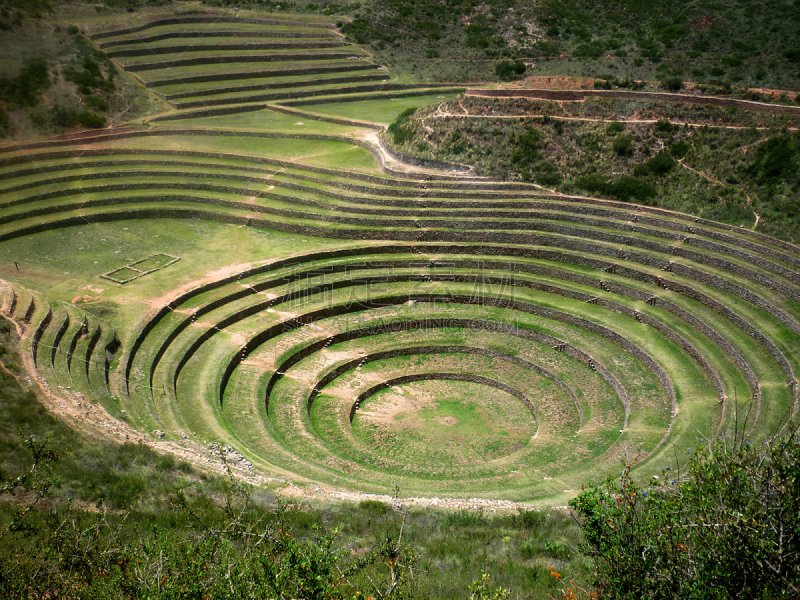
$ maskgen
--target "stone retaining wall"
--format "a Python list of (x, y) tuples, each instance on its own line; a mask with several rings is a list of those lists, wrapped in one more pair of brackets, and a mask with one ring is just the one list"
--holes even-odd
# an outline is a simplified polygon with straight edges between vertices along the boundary
[(85, 373), (88, 380), (89, 377), (89, 373), (91, 361), (91, 358), (103, 332), (103, 331), (99, 323), (94, 333), (90, 339), (86, 349), (85, 358)]
[[(238, 96), (234, 98), (211, 98), (172, 103), (176, 108), (187, 109), (200, 107), (261, 102), (271, 102), (285, 99), (304, 98), (316, 98), (340, 94), (355, 94), (367, 92), (375, 93), (391, 90), (406, 90), (408, 86), (402, 84), (382, 83), (357, 85), (342, 87), (299, 91), (292, 88), (281, 92), (263, 93), (244, 96)], [(159, 120), (156, 118), (151, 121)]]
[(180, 45), (152, 46), (107, 51), (106, 55), (110, 58), (129, 58), (147, 56), (157, 56), (190, 52), (210, 51), (219, 52), (257, 50), (311, 49), (340, 48), (348, 45), (339, 39), (321, 40), (317, 41), (277, 42), (224, 43), (217, 46)]
[(250, 55), (218, 55), (197, 57), (154, 62), (122, 65), (126, 72), (139, 73), (148, 71), (163, 70), (183, 67), (226, 64), (289, 62), (296, 62), (330, 60), (345, 60), (354, 55), (353, 52), (323, 52), (289, 53)]
[(37, 327), (32, 337), (32, 355), (34, 367), (38, 369), (38, 361), (37, 352), (40, 341), (45, 331), (50, 324), (53, 318), (53, 312), (51, 307), (48, 307), (48, 311), (43, 319)]
[(70, 316), (67, 311), (61, 325), (57, 331), (53, 342), (53, 346), (51, 350), (51, 367), (55, 368), (55, 361), (56, 355), (59, 349), (60, 343), (63, 337), (68, 329), (70, 325)]
[[(320, 79), (311, 79), (300, 81), (269, 84), (261, 83), (254, 85), (233, 86), (210, 90), (201, 89), (166, 95), (163, 97), (168, 101), (201, 96), (226, 95), (232, 93), (240, 93), (273, 89), (281, 89), (289, 87), (294, 89), (313, 86), (378, 81), (383, 81), (388, 77), (384, 74), (373, 75), (369, 74), (352, 76)], [(235, 102), (243, 102), (248, 100), (237, 98)], [(226, 103), (231, 103), (229, 98)]]
[(317, 33), (280, 31), (276, 30), (269, 31), (199, 30), (192, 31), (175, 31), (143, 37), (135, 37), (106, 42), (98, 42), (97, 45), (104, 51), (109, 48), (141, 44), (150, 44), (161, 41), (173, 39), (224, 38), (242, 38), (307, 39), (331, 39), (333, 36), (326, 32)]
[(320, 74), (375, 70), (380, 66), (376, 64), (346, 64), (337, 66), (337, 65), (314, 67), (307, 67), (288, 69), (269, 69), (257, 71), (253, 71), (170, 77), (149, 82), (146, 87), (153, 88), (182, 84), (202, 83), (276, 77), (297, 76), (306, 76)]

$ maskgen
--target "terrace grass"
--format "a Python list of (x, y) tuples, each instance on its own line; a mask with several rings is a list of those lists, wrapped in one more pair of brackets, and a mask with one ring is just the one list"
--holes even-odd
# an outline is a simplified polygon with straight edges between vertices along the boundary
[[(304, 83), (309, 80), (334, 78), (343, 79), (352, 77), (381, 75), (380, 71), (374, 70), (360, 71), (351, 71), (328, 73), (287, 75), (274, 77), (258, 76), (248, 79), (244, 79), (190, 83), (184, 83), (158, 87), (158, 92), (169, 96), (186, 92), (192, 92), (194, 96), (208, 95), (215, 96), (224, 94), (209, 94), (209, 93), (243, 86), (268, 85), (273, 87), (262, 89), (267, 93), (287, 88), (291, 89), (292, 85), (299, 82)], [(251, 90), (243, 93), (256, 93), (260, 90)], [(183, 100), (179, 97), (176, 102)], [(280, 88), (274, 87), (281, 84)], [(384, 77), (389, 78), (388, 73)]]
[[(109, 399), (95, 370), (87, 382), (82, 364), (89, 338), (80, 341), (73, 359), (74, 388), (103, 403), (116, 415), (124, 407), (143, 431), (164, 428), (172, 438), (184, 429), (196, 440), (230, 442), (265, 472), (283, 474), (282, 468), (330, 483), (384, 491), (395, 483), (424, 493), (529, 498), (541, 493), (562, 499), (587, 480), (586, 464), (597, 478), (614, 470), (623, 448), (651, 451), (661, 439), (670, 420), (669, 407), (659, 383), (639, 362), (610, 342), (563, 324), (494, 308), (455, 306), (452, 311), (423, 303), (353, 317), (349, 327), (370, 322), (380, 314), (474, 316), (507, 320), (561, 338), (593, 355), (622, 381), (634, 404), (626, 433), (619, 435), (621, 408), (606, 382), (588, 368), (553, 350), (486, 332), (392, 334), (342, 345), (332, 351), (387, 348), (404, 341), (446, 340), (489, 347), (533, 360), (541, 359), (576, 390), (586, 418), (585, 431), (548, 444), (544, 433), (537, 444), (536, 462), (478, 473), (470, 481), (438, 482), (390, 469), (379, 476), (362, 465), (347, 473), (317, 439), (303, 454), (291, 455), (289, 447), (304, 441), (301, 432), (275, 428), (310, 387), (304, 379), (327, 368), (318, 355), (305, 360), (280, 381), (275, 415), (263, 413), (264, 364), (271, 364), (300, 346), (299, 332), (289, 333), (274, 355), (266, 345), (235, 371), (221, 408), (216, 396), (221, 376), (219, 365), (225, 363), (247, 335), (288, 315), (284, 312), (260, 314), (221, 333), (188, 364), (181, 376), (177, 400), (166, 387), (151, 401), (144, 367), (180, 316), (170, 315), (147, 341), (135, 363), (132, 401)], [(100, 298), (77, 306), (114, 325), (127, 345), (153, 304), (160, 306), (173, 290), (235, 263), (244, 264), (320, 248), (363, 245), (194, 220), (154, 219), (72, 227), (12, 240), (0, 245), (0, 266), (22, 283), (45, 291), (51, 302), (69, 302), (77, 290)], [(582, 316), (624, 333), (654, 357), (673, 377), (680, 412), (669, 442), (647, 458), (643, 472), (654, 471), (676, 451), (684, 452), (711, 436), (721, 414), (715, 390), (694, 362), (650, 328), (610, 312), (544, 293), (517, 289), (514, 297)], [(416, 426), (386, 443), (387, 451), (419, 465), (445, 453), (485, 433), (476, 456), (489, 456), (515, 435), (519, 414), (486, 432), (484, 387), (460, 382), (421, 382), (401, 387), (435, 399), (415, 413)], [(346, 142), (199, 136), (165, 136), (100, 143), (95, 147), (200, 149), (271, 157), (303, 163), (275, 180), (293, 180), (291, 173), (303, 173), (302, 164), (378, 173), (371, 154)], [(773, 428), (785, 414), (790, 400), (781, 368), (755, 341), (714, 312), (676, 294), (660, 290), (656, 293), (695, 313), (734, 344), (753, 367), (765, 393), (760, 427)], [(562, 281), (529, 276), (561, 287), (608, 298), (654, 316), (697, 346), (723, 380), (728, 395), (728, 421), (747, 408), (748, 384), (723, 352), (675, 316), (640, 302)], [(294, 133), (356, 134), (358, 129), (267, 111), (219, 117), (193, 118), (175, 122), (178, 126), (221, 127)], [(389, 124), (405, 109), (438, 102), (454, 93), (306, 105), (304, 111)], [(721, 301), (758, 326), (779, 345), (799, 373), (800, 353), (796, 335), (773, 317), (737, 298), (691, 281), (684, 282)], [(491, 376), (501, 362), (475, 357), (430, 357), (409, 357), (366, 364), (359, 376), (377, 377), (441, 366), (447, 358), (463, 368)], [(354, 227), (317, 221), (313, 213), (332, 214), (349, 203), (318, 196), (312, 189), (325, 189), (326, 185), (294, 179), (312, 191), (272, 190), (287, 195), (287, 202), (268, 200), (269, 205), (308, 212), (306, 222), (335, 230)], [(342, 417), (321, 412), (326, 402), (342, 404), (331, 392), (346, 388), (356, 376), (348, 372), (321, 395), (310, 420), (301, 410), (301, 422), (312, 431), (341, 436), (342, 448), (353, 442), (352, 434), (334, 427)], [(109, 170), (132, 169), (129, 177), (37, 186), (34, 190), (127, 182), (174, 181), (180, 171), (221, 173), (236, 160), (186, 159), (214, 164), (207, 167), (180, 167), (162, 178), (135, 173), (134, 157), (130, 165)], [(179, 269), (162, 269), (120, 287), (97, 276), (159, 253), (182, 257)], [(156, 374), (156, 384), (167, 384), (176, 360), (203, 328), (196, 327), (183, 334), (166, 354)], [(796, 316), (799, 303), (731, 274), (719, 275), (751, 290)], [(380, 431), (366, 427), (361, 418), (395, 390), (386, 390), (363, 405), (353, 429), (367, 440), (383, 441)], [(169, 73), (200, 74), (255, 71), (259, 64), (182, 67)], [(277, 307), (279, 311), (304, 310), (347, 299), (349, 290)], [(554, 264), (558, 268), (654, 292), (651, 285), (574, 266)], [(208, 90), (249, 83), (244, 81), (165, 86), (159, 91)], [(38, 355), (57, 381), (67, 376), (65, 358), (59, 353), (55, 372), (49, 366), (49, 349), (42, 346)], [(469, 284), (412, 284), (413, 290), (470, 292)], [(202, 318), (210, 323), (256, 301), (261, 297), (227, 305)], [(238, 288), (238, 283), (193, 299), (181, 309), (192, 308)], [(261, 29), (260, 24), (190, 24), (201, 29)], [(133, 35), (129, 39), (185, 29), (186, 24), (153, 28)], [(289, 196), (317, 199), (328, 208), (294, 207)], [(459, 421), (445, 430), (452, 433), (464, 422), (459, 435), (441, 436), (443, 416)], [(259, 189), (261, 183), (216, 179), (212, 182)], [(201, 205), (200, 209), (221, 215), (243, 214), (229, 209)], [(394, 284), (381, 287), (386, 294), (409, 290), (409, 284)], [(487, 221), (504, 219), (502, 207), (486, 210)], [(435, 230), (450, 219), (447, 215), (429, 220), (426, 229)], [(36, 175), (2, 181), (1, 186), (37, 181)], [(68, 346), (79, 324), (77, 317), (60, 344)], [(397, 218), (391, 231), (412, 225), (412, 218)], [(164, 77), (164, 71), (143, 72), (146, 82)], [(41, 343), (52, 340), (58, 325), (53, 321)], [(158, 191), (123, 192), (134, 200)], [(152, 47), (186, 44), (189, 40), (167, 40)], [(30, 205), (36, 207), (62, 204), (64, 198)], [(310, 173), (319, 179), (347, 180), (338, 176)], [(634, 269), (655, 274), (657, 270), (634, 263)], [(265, 82), (290, 82), (290, 77), (264, 78)], [(118, 17), (97, 17), (94, 24), (109, 23)], [(730, 256), (718, 255), (730, 263), (748, 265)], [(101, 172), (86, 160), (86, 173)], [(619, 220), (627, 220), (631, 213), (619, 210)], [(7, 198), (25, 197), (31, 192), (16, 192)], [(20, 261), (21, 272), (13, 272), (13, 260)], [(331, 37), (332, 31), (304, 28)], [(237, 195), (213, 194), (223, 198), (241, 200)], [(286, 269), (269, 276), (279, 278), (292, 270)], [(284, 69), (286, 64), (269, 63), (269, 67)], [(540, 396), (549, 393), (543, 381)], [(189, 206), (169, 201), (164, 206)], [(365, 61), (335, 61), (362, 65)], [(94, 193), (86, 199), (110, 196)], [(604, 230), (600, 219), (594, 229)]]
[[(319, 33), (318, 37), (306, 37), (294, 39), (290, 37), (242, 37), (237, 35), (237, 31), (228, 29), (212, 30), (230, 32), (230, 35), (223, 36), (188, 38), (183, 37), (177, 38), (170, 38), (146, 42), (139, 42), (136, 37), (127, 38), (123, 37), (112, 41), (130, 41), (130, 43), (106, 48), (107, 52), (114, 53), (118, 51), (160, 49), (191, 45), (196, 46), (198, 52), (207, 47), (212, 51), (218, 44), (218, 49), (224, 51), (226, 44), (256, 44), (279, 43), (288, 45), (293, 43), (302, 44), (310, 44), (322, 42), (339, 42), (340, 38), (332, 33), (328, 33), (324, 30), (316, 30), (312, 33)], [(150, 35), (158, 35), (162, 32), (154, 32)]]
[[(342, 47), (320, 48), (251, 49), (242, 49), (230, 50), (209, 48), (209, 49), (165, 54), (122, 57), (118, 57), (118, 62), (125, 68), (148, 64), (164, 64), (149, 70), (163, 73), (167, 69), (171, 77), (175, 76), (171, 62), (193, 59), (212, 58), (228, 55), (232, 57), (265, 57), (265, 62), (272, 65), (295, 61), (305, 64), (309, 62), (302, 60), (304, 56), (309, 55), (331, 54), (330, 60), (348, 60), (349, 56), (366, 57), (360, 49), (355, 49), (346, 46)], [(258, 65), (259, 61), (251, 62), (247, 61), (247, 65)], [(235, 60), (228, 62), (215, 64), (235, 64)], [(320, 61), (320, 57), (311, 59), (311, 61)]]
[[(214, 31), (223, 30), (260, 31), (264, 30), (289, 32), (294, 31), (313, 33), (329, 31), (324, 28), (307, 26), (312, 23), (330, 23), (330, 19), (325, 19), (315, 15), (278, 15), (266, 16), (262, 13), (250, 13), (250, 17), (288, 21), (296, 21), (297, 25), (267, 25), (256, 23), (248, 23), (239, 21), (222, 23), (218, 22), (200, 22), (181, 24), (167, 24), (157, 25), (141, 31), (102, 38), (99, 43), (174, 32), (183, 32), (189, 29), (193, 31)], [(124, 15), (123, 20), (115, 24), (114, 17), (120, 17), (113, 14), (87, 19), (92, 24), (91, 29), (92, 33), (106, 32), (117, 26), (128, 28), (138, 26), (131, 21), (131, 17), (135, 19), (136, 15)]]
[[(325, 59), (302, 61), (287, 61), (264, 63), (227, 63), (204, 65), (183, 65), (170, 68), (167, 77), (161, 70), (145, 71), (136, 74), (146, 83), (153, 84), (174, 78), (204, 75), (214, 75), (258, 73), (262, 71), (284, 71), (288, 69), (299, 69), (330, 66), (360, 66), (374, 64), (364, 59), (331, 58)], [(174, 85), (205, 85), (212, 82), (203, 82), (194, 84), (170, 84), (170, 87)], [(237, 79), (226, 82), (234, 85), (242, 80)], [(166, 86), (158, 86), (159, 91)]]
[[(175, 219), (155, 219), (99, 223), (61, 229), (10, 240), (3, 243), (0, 259), (13, 268), (13, 260), (20, 262), (20, 272), (14, 280), (31, 289), (47, 289), (49, 298), (69, 303), (81, 287), (90, 295), (103, 297), (103, 304), (99, 316), (110, 323), (121, 332), (134, 331), (153, 300), (182, 284), (201, 279), (211, 272), (236, 264), (243, 264), (341, 244), (337, 241), (229, 225), (210, 221)], [(181, 257), (180, 269), (164, 269), (125, 285), (118, 286), (99, 278), (100, 274), (114, 270), (143, 257), (160, 252)], [(95, 308), (90, 302), (85, 309), (91, 312)]]
[(156, 270), (177, 262), (179, 258), (164, 254), (157, 254), (150, 257), (132, 263), (132, 266), (146, 273), (150, 271)]
[(116, 140), (97, 144), (101, 147), (157, 149), (165, 148), (229, 153), (297, 161), (299, 169), (305, 164), (333, 168), (345, 167), (351, 170), (364, 172), (379, 173), (374, 157), (366, 150), (343, 141), (320, 140), (297, 138), (292, 139), (225, 136), (171, 136), (135, 138), (125, 140)]

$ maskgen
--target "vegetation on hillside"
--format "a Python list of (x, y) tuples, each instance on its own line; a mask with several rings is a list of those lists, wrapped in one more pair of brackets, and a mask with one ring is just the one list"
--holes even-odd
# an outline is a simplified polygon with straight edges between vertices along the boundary
[(737, 439), (716, 443), (694, 452), (684, 470), (667, 468), (645, 486), (630, 475), (634, 460), (626, 463), (620, 477), (583, 492), (570, 505), (578, 511), (587, 540), (588, 551), (596, 560), (595, 582), (599, 597), (638, 600), (643, 598), (660, 599), (796, 598), (800, 593), (800, 444), (796, 428), (790, 427), (788, 432), (757, 449), (742, 432)]
[[(800, 45), (800, 5), (791, 1), (744, 0), (730, 4), (695, 0), (672, 3), (571, 0), (549, 0), (541, 3), (494, 0), (478, 4), (454, 0), (444, 3), (374, 0), (349, 6), (353, 19), (341, 28), (352, 40), (372, 46), (380, 58), (398, 69), (427, 77), (464, 80), (492, 77), (491, 61), (513, 59), (534, 63), (540, 74), (596, 74), (609, 69), (621, 80), (672, 78), (671, 87), (689, 79), (725, 90), (733, 86), (798, 89)], [(434, 61), (436, 68), (428, 69), (425, 61)]]
[[(112, 61), (85, 36), (76, 25), (63, 26), (49, 22), (33, 9), (38, 6), (41, 11), (53, 9), (57, 4), (22, 5), (15, 10), (12, 5), (0, 9), (0, 30), (7, 30), (4, 48), (6, 55), (0, 67), (0, 137), (27, 138), (43, 133), (54, 133), (77, 127), (90, 128), (102, 128), (122, 115), (130, 119), (149, 110), (155, 101), (142, 89), (119, 71)], [(5, 16), (14, 15), (10, 22), (1, 19)]]
[[(401, 150), (424, 158), (474, 164), (481, 175), (530, 181), (568, 193), (581, 193), (663, 207), (737, 225), (752, 226), (759, 214), (759, 230), (785, 239), (800, 240), (800, 186), (797, 175), (800, 156), (800, 134), (787, 130), (787, 125), (796, 126), (797, 117), (774, 116), (711, 106), (662, 103), (656, 101), (591, 98), (579, 103), (561, 103), (524, 99), (494, 100), (462, 97), (403, 119), (403, 138), (393, 140)], [(467, 110), (474, 118), (461, 117)], [(430, 118), (443, 113), (454, 116)], [(693, 126), (673, 123), (673, 119)], [(519, 118), (501, 117), (516, 114)]]

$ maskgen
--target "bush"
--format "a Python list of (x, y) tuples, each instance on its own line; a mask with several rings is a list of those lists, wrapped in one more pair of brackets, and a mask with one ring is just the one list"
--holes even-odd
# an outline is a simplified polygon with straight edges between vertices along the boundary
[(605, 132), (610, 135), (614, 135), (622, 132), (626, 127), (624, 123), (617, 122), (613, 122), (609, 124)]
[(382, 515), (390, 513), (391, 507), (387, 504), (377, 500), (364, 500), (359, 503), (359, 507), (367, 512), (372, 513), (378, 515)]
[(606, 51), (606, 44), (600, 40), (595, 40), (595, 41), (583, 43), (577, 46), (575, 50), (576, 56), (584, 58), (598, 58)]
[(658, 135), (668, 135), (678, 130), (680, 126), (673, 124), (667, 120), (658, 120), (654, 126), (654, 133)]
[(84, 99), (85, 104), (89, 107), (98, 110), (105, 112), (109, 110), (109, 105), (107, 100), (101, 96), (87, 95)]
[(6, 111), (0, 106), (0, 137), (5, 137), (11, 134), (10, 124), (10, 120), (8, 115)]
[(797, 182), (800, 178), (797, 173), (800, 168), (800, 135), (791, 136), (787, 134), (773, 137), (758, 146), (755, 153), (755, 159), (745, 173), (751, 177), (760, 185), (772, 184), (781, 181)]
[(518, 61), (516, 62), (503, 61), (495, 67), (495, 72), (498, 78), (502, 81), (510, 81), (520, 79), (526, 71), (526, 67), (524, 63)]
[[(79, 125), (88, 128), (103, 128), (107, 124), (103, 116), (87, 111), (80, 112), (58, 106), (54, 106), (49, 112), (45, 122), (34, 123), (40, 126), (48, 122), (57, 128), (65, 129), (75, 127)], [(32, 120), (34, 115), (31, 115)]]
[(634, 149), (631, 137), (626, 135), (617, 135), (612, 144), (612, 148), (616, 154), (623, 157), (632, 155), (634, 153)]
[(467, 510), (461, 510), (450, 513), (444, 520), (444, 525), (448, 527), (472, 527), (485, 524), (486, 518), (482, 512), (475, 512)]
[(542, 527), (547, 519), (547, 512), (540, 510), (528, 510), (519, 508), (519, 520), (526, 529), (536, 530)]
[(680, 77), (674, 76), (665, 78), (662, 82), (662, 87), (669, 91), (676, 92), (682, 89), (684, 86), (683, 82)]
[(644, 175), (648, 174), (659, 175), (664, 175), (670, 171), (675, 165), (675, 161), (669, 153), (665, 152), (660, 152), (655, 156), (643, 163), (635, 167), (633, 171), (634, 175)]
[(720, 443), (692, 454), (684, 478), (666, 469), (663, 479), (641, 487), (631, 476), (632, 461), (625, 464), (620, 478), (585, 491), (569, 504), (578, 512), (587, 542), (587, 551), (595, 560), (598, 598), (641, 599), (797, 598), (800, 593), (800, 445), (794, 428), (791, 433), (758, 449), (746, 440), (727, 444)]
[(363, 18), (355, 18), (352, 22), (346, 23), (341, 27), (341, 31), (351, 40), (359, 44), (366, 44), (376, 37), (376, 33), (372, 29), (368, 21)]
[(688, 152), (690, 147), (689, 143), (684, 140), (680, 140), (673, 143), (670, 147), (670, 154), (677, 159), (683, 158)]
[(539, 149), (543, 140), (543, 136), (540, 130), (532, 127), (528, 127), (523, 134), (516, 139), (516, 144), (517, 148), (513, 153), (511, 157), (511, 164), (518, 169), (527, 167), (542, 159)]
[(34, 61), (27, 64), (22, 70), (19, 75), (13, 78), (0, 78), (0, 99), (20, 106), (31, 107), (37, 104), (41, 93), (51, 85), (48, 66), (42, 61)]
[(617, 180), (613, 180), (596, 174), (591, 174), (579, 178), (576, 182), (577, 186), (592, 192), (616, 198), (625, 201), (635, 200), (646, 204), (655, 196), (657, 191), (655, 187), (646, 182), (630, 176), (623, 176)]
[(414, 131), (410, 128), (406, 126), (411, 116), (416, 112), (416, 108), (408, 108), (402, 112), (392, 124), (390, 124), (387, 130), (392, 137), (392, 141), (396, 144), (401, 144), (411, 139), (414, 135)]

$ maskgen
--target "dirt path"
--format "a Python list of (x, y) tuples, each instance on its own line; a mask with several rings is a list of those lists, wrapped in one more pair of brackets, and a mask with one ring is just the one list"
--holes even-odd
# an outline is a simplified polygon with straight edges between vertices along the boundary
[(384, 145), (379, 132), (371, 130), (363, 132), (356, 137), (369, 144), (378, 152), (384, 165), (390, 169), (395, 171), (423, 177), (428, 177), (447, 176), (445, 177), (459, 176), (472, 178), (476, 177), (471, 166), (467, 165), (462, 165), (469, 170), (462, 172), (437, 169), (422, 167), (403, 162), (393, 156)]
[[(323, 486), (298, 487), (293, 485), (289, 485), (276, 491), (283, 496), (305, 500), (361, 502), (367, 500), (375, 500), (392, 505), (399, 509), (406, 509), (415, 507), (440, 508), (455, 510), (462, 510), (483, 511), (487, 513), (514, 513), (520, 510), (531, 510), (540, 508), (532, 504), (480, 498), (470, 498), (466, 499), (434, 497), (397, 497), (340, 490)], [(567, 510), (566, 506), (551, 507), (555, 510)]]
[[(548, 118), (554, 120), (586, 122), (616, 122), (632, 124), (655, 124), (659, 119), (614, 119), (595, 117), (577, 117), (522, 113), (518, 114), (488, 115), (470, 113), (462, 107), (464, 114), (455, 113), (443, 110), (439, 107), (429, 118), (473, 118), (496, 119), (509, 119), (516, 120), (526, 118)], [(738, 130), (748, 130), (752, 129), (763, 130), (772, 129), (768, 127), (760, 127), (714, 124), (691, 122), (682, 122), (674, 121), (674, 125), (698, 128), (708, 126), (719, 128)], [(796, 131), (800, 128), (796, 127), (787, 127), (787, 130)]]

